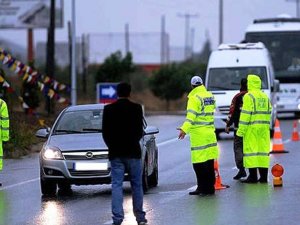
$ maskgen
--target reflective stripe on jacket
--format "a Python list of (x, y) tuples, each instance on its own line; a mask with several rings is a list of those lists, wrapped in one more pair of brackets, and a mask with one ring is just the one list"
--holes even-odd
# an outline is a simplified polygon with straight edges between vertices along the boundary
[(0, 99), (0, 119), (1, 123), (0, 130), (0, 166), (0, 170), (2, 170), (3, 166), (3, 152), (2, 141), (8, 141), (9, 139), (9, 117), (8, 112), (7, 105), (4, 100)]
[(202, 85), (195, 88), (189, 93), (188, 98), (186, 119), (181, 128), (185, 133), (190, 133), (191, 153), (191, 159), (192, 163), (199, 163), (218, 158), (218, 152), (217, 141), (215, 133), (214, 120), (215, 100), (212, 94), (206, 90), (206, 88)]
[(240, 118), (239, 127), (237, 131), (237, 136), (243, 137), (243, 156), (244, 166), (247, 168), (259, 168), (257, 167), (267, 168), (269, 167), (270, 135), (270, 124), (272, 107), (270, 101), (268, 97), (265, 93), (261, 91), (261, 81), (259, 77), (255, 75), (248, 75), (247, 79), (248, 85), (248, 93), (244, 95), (243, 102), (243, 106), (241, 112)]

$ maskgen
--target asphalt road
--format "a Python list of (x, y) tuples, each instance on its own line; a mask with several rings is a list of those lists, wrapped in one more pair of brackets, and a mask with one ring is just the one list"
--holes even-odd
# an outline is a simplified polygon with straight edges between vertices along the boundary
[[(294, 142), (290, 140), (292, 133), (294, 118), (280, 119), (280, 126), (285, 148), (290, 153), (271, 155), (271, 164), (280, 163), (285, 167), (283, 178), (284, 187), (274, 188), (272, 184), (272, 175), (269, 174), (269, 184), (243, 184), (231, 178), (237, 173), (234, 163), (232, 145), (232, 135), (222, 134), (223, 139), (218, 142), (220, 152), (219, 169), (223, 184), (228, 184), (230, 188), (217, 191), (216, 195), (208, 197), (191, 196), (187, 193), (195, 188), (195, 176), (190, 161), (189, 142), (187, 137), (183, 140), (178, 140), (176, 128), (183, 122), (185, 116), (152, 116), (147, 118), (148, 124), (158, 126), (160, 131), (157, 137), (157, 141), (159, 148), (159, 186), (151, 189), (144, 198), (146, 214), (150, 225), (229, 225), (253, 224), (258, 225), (281, 225), (285, 224), (294, 225), (299, 224), (300, 218), (299, 210), (300, 204), (300, 173), (300, 142)], [(0, 174), (0, 179), (4, 185), (0, 190), (0, 225), (94, 225), (111, 224), (111, 189), (109, 185), (72, 186), (73, 196), (65, 196), (59, 195), (53, 198), (42, 198), (40, 192), (38, 158), (36, 154), (17, 160), (5, 160), (4, 170)], [(132, 205), (129, 185), (124, 183), (125, 197), (124, 203), (125, 215), (124, 225), (136, 225), (132, 210)]]

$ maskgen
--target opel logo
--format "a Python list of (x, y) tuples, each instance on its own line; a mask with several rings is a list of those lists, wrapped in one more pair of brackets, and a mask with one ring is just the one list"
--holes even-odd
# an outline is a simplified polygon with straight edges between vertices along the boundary
[(90, 159), (93, 158), (93, 153), (89, 151), (89, 152), (86, 153), (86, 158)]

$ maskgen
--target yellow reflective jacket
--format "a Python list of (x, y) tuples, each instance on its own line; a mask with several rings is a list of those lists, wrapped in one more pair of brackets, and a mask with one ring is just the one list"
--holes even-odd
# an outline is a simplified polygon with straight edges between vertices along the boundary
[(260, 167), (264, 168), (268, 168), (270, 161), (269, 157), (270, 145), (270, 124), (272, 107), (270, 101), (268, 97), (265, 93), (261, 91), (261, 79), (256, 75), (248, 75), (247, 79), (248, 89), (248, 93), (244, 95), (238, 130), (237, 131), (237, 136), (243, 137), (243, 160), (245, 168), (256, 168)]
[(0, 121), (1, 125), (0, 130), (0, 166), (0, 170), (2, 170), (3, 164), (3, 151), (2, 142), (4, 141), (8, 141), (9, 139), (9, 119), (7, 105), (4, 100), (0, 99)]
[(192, 163), (199, 163), (207, 161), (213, 159), (217, 159), (219, 154), (217, 145), (217, 141), (215, 132), (214, 121), (215, 100), (212, 94), (206, 90), (206, 88), (202, 85), (195, 88), (189, 93), (188, 98), (186, 119), (181, 128), (186, 134), (190, 133), (191, 153), (191, 159)]

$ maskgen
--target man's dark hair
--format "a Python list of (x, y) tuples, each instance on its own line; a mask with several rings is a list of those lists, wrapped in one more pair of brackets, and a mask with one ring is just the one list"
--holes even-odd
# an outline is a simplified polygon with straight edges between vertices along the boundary
[(125, 82), (122, 82), (118, 84), (117, 87), (117, 93), (118, 97), (129, 97), (131, 92), (131, 85)]
[(242, 78), (241, 81), (241, 86), (240, 91), (247, 91), (247, 79), (246, 78)]

